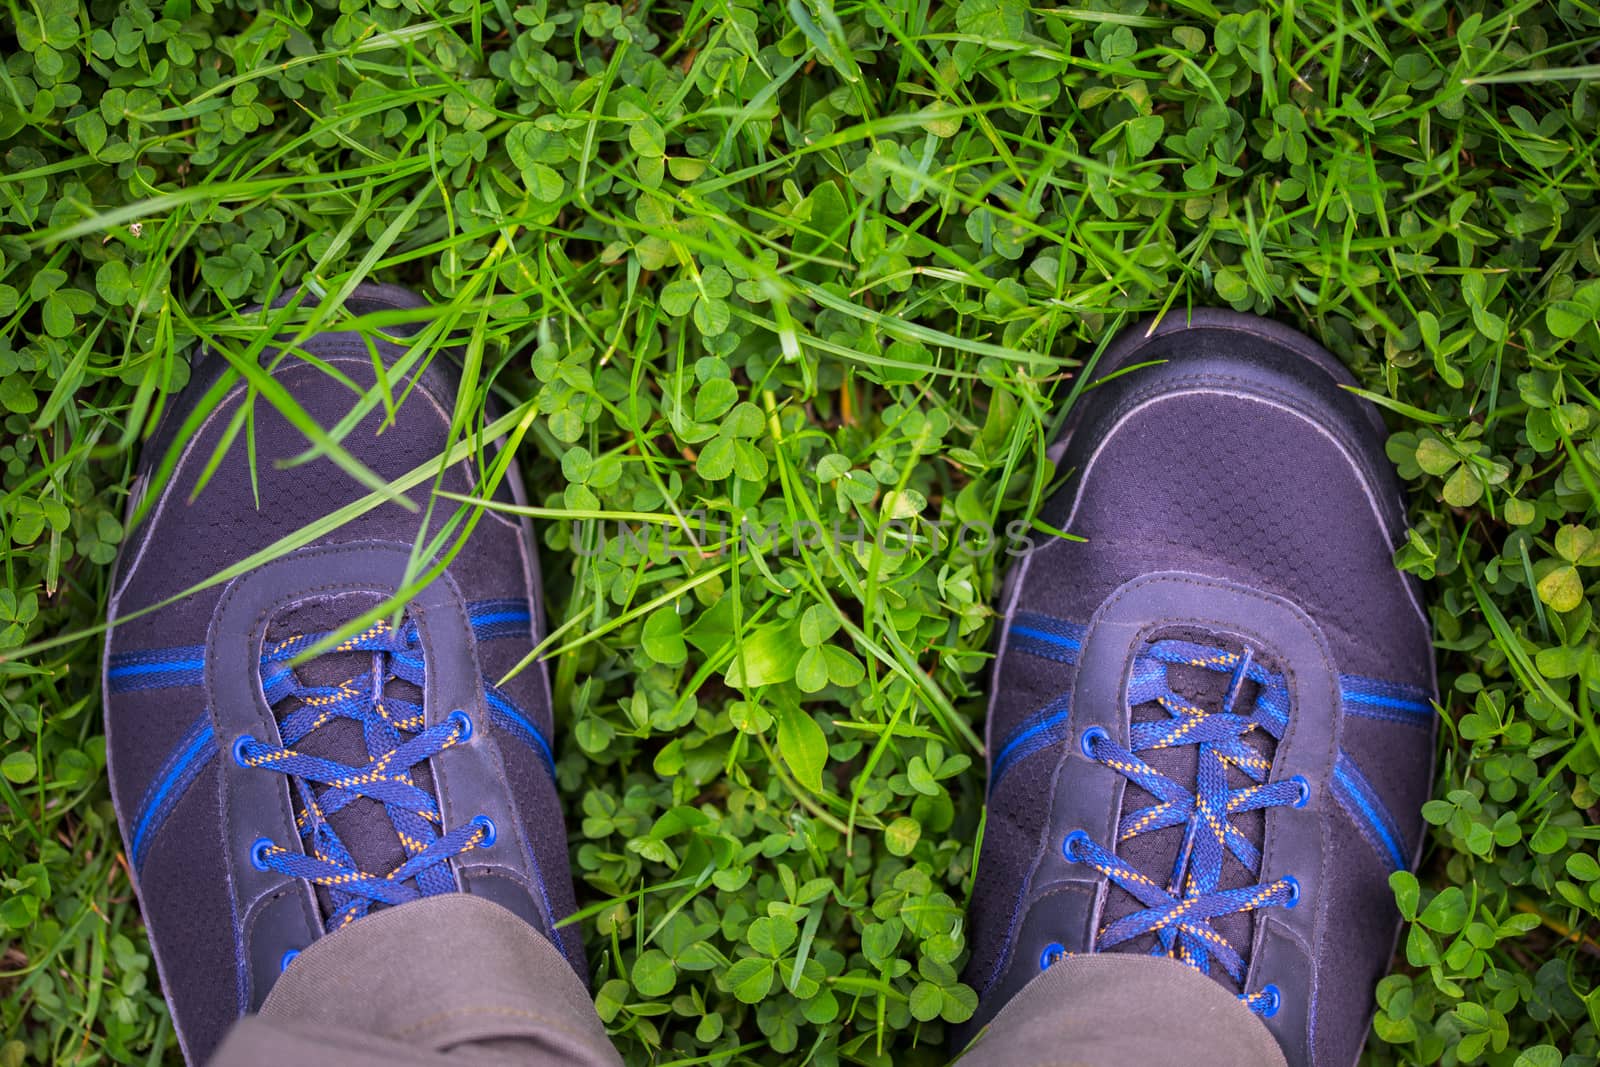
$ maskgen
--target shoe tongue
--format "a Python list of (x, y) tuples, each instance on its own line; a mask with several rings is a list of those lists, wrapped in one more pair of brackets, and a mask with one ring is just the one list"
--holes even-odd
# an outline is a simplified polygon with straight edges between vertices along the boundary
[[(1184, 824), (1140, 834), (1117, 844), (1115, 853), (1162, 886), (1172, 890), (1173, 873), (1187, 830)], [(1166, 666), (1167, 686), (1182, 700), (1208, 713), (1222, 711), (1235, 680), (1231, 665), (1213, 669), (1179, 664)], [(1137, 752), (1152, 768), (1187, 790), (1198, 790), (1199, 745), (1182, 745)], [(1212, 919), (1209, 924), (1248, 962), (1254, 930), (1254, 914), (1246, 911)], [(1188, 628), (1176, 628), (1158, 632), (1150, 642), (1179, 641), (1234, 655), (1245, 651), (1238, 640)], [(1109, 885), (1102, 927), (1145, 907), (1141, 901), (1114, 884)], [(1258, 878), (1225, 850), (1217, 885), (1218, 891), (1256, 884)], [(1265, 815), (1259, 810), (1230, 815), (1229, 822), (1259, 850), (1264, 843)], [(1126, 785), (1118, 818), (1158, 803), (1157, 798), (1129, 780)], [(1170, 721), (1171, 715), (1163, 705), (1154, 700), (1133, 707), (1132, 722)], [(1244, 742), (1257, 750), (1270, 765), (1277, 744), (1264, 730), (1256, 729), (1243, 734)], [(1233, 712), (1247, 716), (1253, 711), (1259, 687), (1246, 678), (1234, 699)], [(1158, 935), (1151, 933), (1119, 944), (1113, 951), (1160, 952)], [(1253, 782), (1246, 774), (1230, 765), (1226, 771), (1229, 789), (1245, 788)], [(1209, 974), (1235, 993), (1238, 988), (1221, 964), (1212, 959)], [(1181, 896), (1184, 888), (1179, 884), (1174, 891)]]
[[(407, 859), (397, 832), (382, 803), (360, 796), (326, 819), (359, 869), (382, 876), (400, 866)], [(384, 598), (374, 593), (352, 593), (295, 606), (274, 617), (267, 629), (267, 647), (295, 636), (333, 632), (381, 604)], [(350, 680), (364, 693), (373, 690), (376, 653), (369, 650), (324, 653), (292, 667), (301, 687), (336, 687)], [(362, 724), (339, 716), (311, 731), (291, 747), (303, 753), (359, 768), (372, 758)], [(384, 696), (421, 705), (423, 696), (416, 686), (396, 678), (385, 669), (380, 688)], [(272, 708), (280, 724), (303, 705), (302, 699), (290, 695)], [(432, 794), (431, 774), (425, 762), (411, 769), (413, 783)], [(316, 891), (326, 919), (335, 909), (327, 890), (319, 886)], [(300, 793), (298, 781), (290, 793), (298, 817), (300, 813)], [(313, 784), (315, 795), (322, 796), (327, 787)], [(308, 852), (314, 847), (308, 836), (301, 839)], [(390, 746), (379, 741), (379, 754)]]

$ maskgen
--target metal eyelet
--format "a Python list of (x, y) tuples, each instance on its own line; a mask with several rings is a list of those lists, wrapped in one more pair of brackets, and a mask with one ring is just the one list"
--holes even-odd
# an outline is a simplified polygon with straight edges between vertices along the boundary
[(285, 972), (296, 957), (300, 954), (300, 950), (296, 949), (290, 949), (285, 951), (280, 959), (280, 973)]
[(1100, 740), (1109, 740), (1109, 733), (1101, 726), (1096, 725), (1086, 728), (1080, 736), (1079, 747), (1085, 757), (1092, 760), (1096, 759), (1093, 750), (1093, 742)]
[(497, 829), (494, 822), (486, 815), (479, 815), (471, 820), (471, 824), (483, 830), (483, 838), (475, 847), (482, 848), (492, 847), (497, 839)]
[(1085, 830), (1078, 829), (1069, 833), (1063, 841), (1061, 848), (1064, 858), (1070, 863), (1076, 863), (1083, 862), (1083, 857), (1077, 854), (1075, 847), (1079, 842), (1088, 843), (1091, 839)]
[(1288, 909), (1291, 909), (1297, 906), (1301, 898), (1301, 886), (1297, 879), (1292, 876), (1286, 876), (1283, 880), (1289, 884), (1289, 896), (1282, 906)]
[(1041, 971), (1045, 970), (1065, 956), (1065, 949), (1060, 943), (1052, 942), (1045, 947), (1040, 956), (1039, 966)]
[(1293, 775), (1288, 780), (1295, 783), (1299, 790), (1298, 798), (1293, 803), (1294, 808), (1305, 808), (1311, 797), (1311, 787), (1309, 782), (1303, 775)]
[(250, 850), (250, 859), (253, 866), (257, 869), (263, 871), (268, 871), (267, 855), (269, 850), (274, 846), (271, 840), (265, 837), (260, 837), (252, 844)]
[(236, 739), (231, 747), (232, 758), (239, 767), (250, 768), (245, 751), (246, 746), (255, 740), (250, 734), (243, 734)]
[(471, 718), (464, 710), (457, 709), (449, 713), (446, 717), (446, 721), (454, 727), (457, 735), (455, 739), (456, 743), (466, 742), (472, 735), (474, 728)]
[(1265, 998), (1265, 1005), (1259, 1014), (1264, 1018), (1270, 1018), (1277, 1013), (1281, 1005), (1281, 993), (1274, 984), (1266, 984), (1261, 991)]

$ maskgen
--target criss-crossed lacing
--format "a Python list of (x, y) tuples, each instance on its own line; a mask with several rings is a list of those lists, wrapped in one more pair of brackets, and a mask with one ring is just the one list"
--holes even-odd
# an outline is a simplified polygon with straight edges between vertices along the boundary
[[(395, 680), (423, 686), (424, 662), (414, 623), (396, 628), (381, 620), (359, 634), (333, 646), (328, 654), (370, 652), (371, 670), (335, 686), (304, 686), (288, 662), (326, 637), (326, 633), (297, 635), (273, 644), (261, 657), (261, 684), (269, 706), (295, 698), (300, 703), (279, 722), (280, 746), (241, 736), (233, 746), (233, 757), (240, 765), (289, 775), (298, 801), (296, 820), (304, 850), (294, 850), (262, 837), (251, 846), (252, 863), (325, 887), (332, 905), (326, 927), (331, 931), (367, 914), (375, 903), (396, 904), (457, 889), (447, 861), (476, 847), (493, 844), (495, 825), (482, 815), (446, 832), (437, 800), (413, 781), (412, 768), (469, 737), (473, 723), (462, 710), (453, 712), (443, 721), (427, 727), (422, 706), (384, 693)], [(395, 870), (380, 874), (361, 869), (328, 818), (363, 796), (382, 804), (407, 857)], [(359, 767), (299, 752), (294, 747), (315, 731), (339, 718), (360, 724), (369, 761)]]
[[(1236, 653), (1181, 641), (1156, 641), (1136, 660), (1128, 690), (1129, 707), (1158, 703), (1167, 717), (1131, 723), (1130, 745), (1125, 749), (1098, 725), (1085, 730), (1079, 741), (1084, 756), (1119, 773), (1156, 799), (1156, 803), (1124, 814), (1117, 828), (1118, 846), (1139, 835), (1174, 826), (1184, 826), (1183, 838), (1166, 885), (1138, 870), (1082, 830), (1073, 831), (1062, 843), (1063, 854), (1071, 862), (1088, 864), (1137, 899), (1142, 907), (1103, 926), (1091, 950), (1104, 952), (1143, 935), (1154, 934), (1158, 942), (1152, 953), (1169, 955), (1208, 975), (1215, 960), (1239, 988), (1244, 982), (1248, 965), (1240, 952), (1210, 924), (1214, 919), (1270, 906), (1295, 907), (1300, 885), (1293, 877), (1219, 890), (1224, 854), (1231, 854), (1252, 877), (1259, 877), (1262, 853), (1230, 820), (1241, 813), (1279, 806), (1301, 806), (1309, 797), (1309, 785), (1299, 776), (1268, 783), (1272, 761), (1246, 739), (1255, 730), (1277, 742), (1287, 715), (1284, 680), (1260, 666), (1249, 649)], [(1218, 711), (1200, 708), (1172, 690), (1168, 674), (1175, 665), (1229, 674), (1229, 687)], [(1198, 746), (1196, 782), (1181, 785), (1149, 764), (1139, 753), (1187, 745)], [(1239, 996), (1256, 1014), (1272, 1015), (1278, 1008), (1278, 991), (1270, 985)], [(1260, 690), (1251, 710), (1235, 710), (1246, 682), (1254, 682)], [(1230, 768), (1242, 773), (1250, 783), (1238, 789), (1229, 785)], [(1064, 952), (1054, 944), (1040, 961), (1046, 967)]]

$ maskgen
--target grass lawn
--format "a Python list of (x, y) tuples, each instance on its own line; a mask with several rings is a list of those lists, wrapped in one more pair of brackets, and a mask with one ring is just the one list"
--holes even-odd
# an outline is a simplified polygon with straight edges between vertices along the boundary
[[(932, 1064), (974, 996), (957, 982), (983, 797), (982, 690), (1003, 556), (951, 538), (900, 540), (909, 521), (1025, 523), (1058, 479), (1042, 452), (1114, 331), (1147, 312), (1213, 304), (1272, 314), (1309, 331), (1345, 360), (1392, 417), (1391, 455), (1414, 491), (1414, 530), (1397, 563), (1425, 579), (1440, 652), (1444, 713), (1430, 844), (1419, 880), (1395, 883), (1412, 925), (1382, 986), (1372, 1063), (1593, 1064), (1600, 1053), (1599, 663), (1588, 582), (1600, 576), (1599, 12), (1586, 0), (1398, 3), (832, 0), (564, 3), (559, 0), (120, 0), (0, 0), (0, 559), (0, 1065), (176, 1059), (104, 781), (98, 633), (137, 449), (203, 339), (241, 354), (266, 335), (241, 309), (298, 283), (337, 295), (364, 276), (407, 284), (439, 303), (440, 330), (472, 334), (463, 433), (492, 391), (527, 429), (518, 451), (542, 522), (563, 785), (598, 1008), (631, 1062)], [(730, 542), (726, 529), (804, 519), (827, 532), (770, 545)], [(654, 530), (653, 548), (610, 536), (620, 515)]]

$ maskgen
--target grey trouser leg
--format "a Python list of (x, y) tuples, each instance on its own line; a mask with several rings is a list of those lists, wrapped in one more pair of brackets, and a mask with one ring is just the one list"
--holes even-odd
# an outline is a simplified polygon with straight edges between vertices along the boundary
[(1170, 958), (1110, 953), (1066, 957), (1032, 980), (999, 1013), (960, 1062), (960, 1067), (1235, 1067), (1287, 1067), (1281, 1049), (1264, 1024), (1216, 981)]
[(258, 1013), (237, 1022), (211, 1061), (212, 1067), (297, 1067), (330, 1064), (353, 1067), (497, 1065), (619, 1067), (622, 1062), (601, 1024), (589, 995), (556, 948), (517, 916), (486, 899), (459, 893), (430, 897), (374, 913), (310, 945), (280, 978)]

